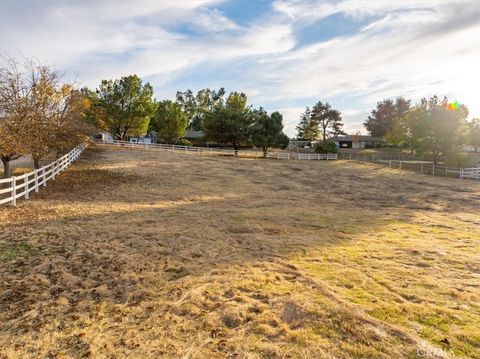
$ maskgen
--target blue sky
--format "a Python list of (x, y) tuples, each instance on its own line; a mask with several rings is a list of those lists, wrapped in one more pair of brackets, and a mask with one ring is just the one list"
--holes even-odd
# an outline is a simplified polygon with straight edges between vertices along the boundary
[(18, 57), (33, 57), (65, 73), (66, 79), (75, 79), (82, 86), (96, 87), (101, 79), (112, 79), (134, 73), (153, 84), (157, 99), (174, 98), (177, 90), (225, 87), (229, 91), (245, 91), (251, 104), (284, 113), (286, 132), (292, 136), (300, 114), (307, 105), (312, 106), (317, 100), (328, 101), (342, 112), (347, 132), (365, 131), (362, 124), (368, 113), (380, 99), (402, 96), (418, 101), (422, 96), (445, 95), (469, 106), (471, 117), (480, 117), (480, 0), (436, 0), (274, 0), (134, 0), (72, 1), (50, 0), (0, 0), (0, 53)]

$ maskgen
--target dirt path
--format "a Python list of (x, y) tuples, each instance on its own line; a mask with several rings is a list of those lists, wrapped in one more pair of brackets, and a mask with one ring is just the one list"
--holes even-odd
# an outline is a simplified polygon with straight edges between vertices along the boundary
[(334, 162), (264, 161), (193, 157), (181, 154), (89, 149), (81, 159), (37, 195), (17, 208), (0, 208), (0, 358), (37, 357), (154, 358), (165, 357), (206, 358), (337, 358), (480, 357), (480, 268), (478, 264), (480, 233), (480, 192), (478, 184), (447, 179), (423, 177), (384, 169)]

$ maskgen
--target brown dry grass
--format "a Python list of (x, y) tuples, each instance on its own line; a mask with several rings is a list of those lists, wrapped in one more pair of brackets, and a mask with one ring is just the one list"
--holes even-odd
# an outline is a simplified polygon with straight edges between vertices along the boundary
[(79, 161), (28, 202), (22, 202), (18, 208), (0, 208), (0, 358), (80, 358), (150, 358), (169, 357), (192, 358), (405, 358), (480, 357), (480, 216), (480, 191), (477, 183), (441, 178), (431, 178), (374, 167), (335, 162), (263, 161), (197, 157), (181, 154), (89, 149)]

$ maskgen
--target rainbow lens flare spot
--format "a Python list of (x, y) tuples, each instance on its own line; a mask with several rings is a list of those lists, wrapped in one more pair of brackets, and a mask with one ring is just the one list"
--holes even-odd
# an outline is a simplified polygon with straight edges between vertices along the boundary
[(454, 111), (458, 109), (459, 107), (459, 105), (457, 101), (456, 101), (452, 103), (449, 103), (447, 106), (447, 107), (450, 111)]

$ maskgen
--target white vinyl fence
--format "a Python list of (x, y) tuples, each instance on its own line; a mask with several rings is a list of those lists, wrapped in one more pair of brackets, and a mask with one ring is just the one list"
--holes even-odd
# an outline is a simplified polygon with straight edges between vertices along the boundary
[[(119, 147), (135, 149), (150, 150), (165, 151), (185, 153), (200, 155), (215, 156), (226, 156), (242, 158), (263, 158), (263, 152), (254, 150), (239, 150), (215, 148), (199, 147), (177, 145), (157, 144), (146, 144), (132, 143), (125, 141), (113, 141), (112, 143), (99, 141), (96, 141), (97, 144), (110, 147)], [(305, 160), (337, 160), (337, 154), (306, 154), (286, 152), (268, 152), (266, 158), (271, 159), (288, 160), (292, 159)]]
[(303, 153), (298, 153), (297, 155), (299, 160), (337, 160), (337, 154), (329, 153), (312, 154), (308, 153), (309, 154)]
[(480, 167), (476, 167), (478, 168), (469, 168), (461, 169), (459, 172), (459, 177), (462, 179), (466, 178), (471, 179), (480, 180)]
[(86, 146), (81, 144), (65, 155), (53, 162), (33, 171), (20, 176), (14, 176), (10, 178), (0, 179), (0, 205), (9, 203), (15, 207), (18, 199), (23, 198), (28, 199), (31, 192), (38, 192), (41, 186), (46, 186), (48, 181), (55, 178), (58, 174), (62, 172), (74, 161), (80, 156)]
[(416, 173), (435, 176), (450, 177), (462, 179), (467, 179), (480, 180), (480, 167), (464, 168), (457, 168), (449, 167), (445, 164), (435, 164), (431, 161), (401, 160), (393, 159), (389, 159), (385, 156), (379, 155), (359, 155), (340, 153), (340, 159), (363, 163), (366, 164), (371, 163), (391, 168), (415, 172)]

